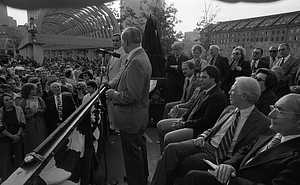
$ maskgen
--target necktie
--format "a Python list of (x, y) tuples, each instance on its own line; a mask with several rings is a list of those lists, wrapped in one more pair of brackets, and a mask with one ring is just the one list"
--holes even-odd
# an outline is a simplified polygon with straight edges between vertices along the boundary
[(214, 65), (214, 57), (212, 57), (210, 61), (210, 65)]
[(280, 68), (284, 63), (284, 59), (285, 60), (283, 57), (279, 64)]
[(271, 59), (270, 69), (275, 65), (276, 59), (274, 58)]
[(206, 91), (203, 91), (199, 96), (198, 98), (191, 108), (191, 111), (187, 119), (188, 120), (192, 120), (192, 117), (194, 114), (199, 108), (199, 106), (201, 103), (206, 94)]
[(62, 103), (59, 96), (56, 96), (57, 104), (57, 109), (59, 117), (59, 118), (62, 122), (63, 118), (63, 109), (62, 111), (63, 107), (62, 109)]
[(267, 150), (281, 143), (281, 141), (282, 135), (279, 133), (277, 133), (268, 144), (264, 147), (262, 149), (260, 152), (266, 151)]
[(256, 68), (256, 61), (254, 61), (253, 60), (251, 69), (252, 73), (254, 73)]
[(176, 61), (178, 64), (179, 56), (175, 56), (176, 60)]
[(240, 114), (239, 110), (237, 110), (235, 114), (234, 113), (235, 118), (232, 123), (230, 127), (228, 128), (221, 141), (217, 149), (216, 150), (216, 158), (220, 160), (225, 158), (226, 156), (230, 147), (231, 143), (232, 140), (238, 123), (238, 121)]

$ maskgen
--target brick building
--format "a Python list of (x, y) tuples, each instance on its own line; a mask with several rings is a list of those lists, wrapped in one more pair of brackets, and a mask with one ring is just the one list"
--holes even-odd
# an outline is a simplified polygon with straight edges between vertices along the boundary
[(247, 56), (248, 58), (254, 46), (255, 47), (260, 47), (264, 49), (264, 53), (267, 53), (269, 46), (285, 42), (289, 44), (291, 48), (292, 53), (300, 58), (300, 11), (292, 12), (265, 16), (255, 17), (244, 19), (220, 22), (216, 24), (211, 25), (199, 33), (201, 38), (206, 36), (210, 39), (212, 44), (219, 45), (222, 50), (223, 54), (229, 57), (233, 48), (238, 45), (243, 46), (247, 51)]

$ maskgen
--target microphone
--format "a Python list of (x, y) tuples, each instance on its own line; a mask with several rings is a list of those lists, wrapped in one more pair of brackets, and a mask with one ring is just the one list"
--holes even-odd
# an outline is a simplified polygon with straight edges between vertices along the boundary
[(114, 57), (119, 58), (120, 58), (121, 55), (119, 54), (105, 49), (99, 48), (99, 51), (103, 53), (108, 54)]

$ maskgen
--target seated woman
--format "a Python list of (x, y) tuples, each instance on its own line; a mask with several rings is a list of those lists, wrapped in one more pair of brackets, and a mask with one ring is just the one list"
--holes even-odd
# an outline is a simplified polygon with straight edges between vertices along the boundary
[(255, 75), (254, 78), (258, 81), (260, 86), (261, 92), (260, 98), (258, 100), (255, 105), (257, 109), (267, 116), (270, 112), (270, 105), (274, 105), (277, 100), (277, 99), (276, 95), (272, 92), (272, 88), (276, 85), (278, 81), (277, 77), (275, 73), (269, 69), (265, 68), (261, 68), (257, 70)]
[(23, 131), (25, 127), (26, 123), (25, 117), (22, 108), (14, 105), (14, 101), (12, 95), (8, 94), (9, 93), (4, 93), (0, 100), (3, 105), (0, 109), (0, 167), (0, 179), (4, 180), (8, 177), (10, 172), (12, 171), (21, 164), (24, 156), (23, 153)]

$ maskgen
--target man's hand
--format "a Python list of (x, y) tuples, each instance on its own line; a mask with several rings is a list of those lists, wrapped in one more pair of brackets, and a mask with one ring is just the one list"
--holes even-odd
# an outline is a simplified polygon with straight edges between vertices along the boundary
[(172, 125), (170, 126), (175, 130), (183, 128), (184, 122), (184, 121), (180, 119), (181, 120), (178, 120), (174, 121)]
[(220, 164), (217, 169), (213, 171), (214, 170), (208, 170), (208, 172), (215, 176), (220, 183), (225, 184), (230, 180), (230, 177), (235, 177), (236, 175), (236, 171), (234, 167), (230, 165), (226, 164)]
[(112, 100), (113, 96), (113, 95), (115, 92), (116, 91), (112, 89), (108, 89), (106, 92), (106, 96), (108, 100)]
[(204, 147), (205, 143), (205, 141), (204, 137), (201, 136), (193, 140), (194, 145), (198, 147), (202, 147), (200, 148)]

